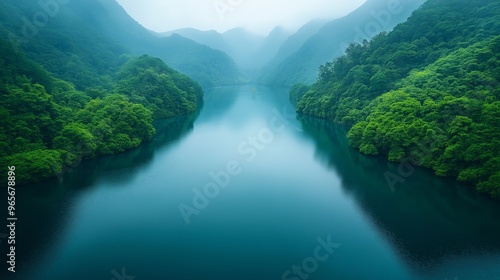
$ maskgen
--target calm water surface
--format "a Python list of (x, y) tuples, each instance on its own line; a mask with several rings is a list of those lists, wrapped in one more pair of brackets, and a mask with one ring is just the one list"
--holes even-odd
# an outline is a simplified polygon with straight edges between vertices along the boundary
[(310, 118), (297, 117), (287, 98), (287, 90), (254, 86), (217, 88), (207, 91), (204, 106), (198, 116), (190, 116), (158, 122), (155, 140), (124, 154), (87, 161), (64, 175), (63, 181), (55, 180), (21, 188), (17, 192), (17, 253), (16, 274), (5, 273), (6, 241), (1, 242), (3, 268), (1, 279), (66, 280), (93, 279), (138, 280), (163, 279), (292, 279), (500, 279), (500, 202), (491, 200), (449, 180), (437, 178), (426, 170), (418, 169), (391, 190), (384, 176), (387, 171), (398, 174), (398, 165), (388, 163), (383, 159), (364, 156), (348, 148), (345, 127)]

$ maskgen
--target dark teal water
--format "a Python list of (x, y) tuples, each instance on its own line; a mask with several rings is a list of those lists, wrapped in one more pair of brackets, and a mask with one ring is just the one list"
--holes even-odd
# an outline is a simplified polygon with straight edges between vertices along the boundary
[[(154, 279), (287, 279), (291, 280), (322, 279), (500, 279), (500, 202), (491, 200), (449, 180), (435, 177), (428, 170), (398, 170), (398, 164), (391, 164), (380, 158), (366, 157), (348, 147), (345, 127), (314, 119), (296, 116), (288, 100), (286, 90), (261, 87), (244, 86), (213, 89), (206, 93), (205, 104), (199, 115), (157, 122), (158, 133), (153, 141), (124, 154), (87, 161), (65, 174), (62, 179), (19, 188), (17, 192), (17, 253), (16, 274), (6, 273), (5, 257), (7, 251), (5, 238), (2, 243), (2, 279), (67, 280), (89, 279), (144, 280)], [(407, 175), (404, 181), (391, 188), (384, 177), (387, 172), (402, 174)]]

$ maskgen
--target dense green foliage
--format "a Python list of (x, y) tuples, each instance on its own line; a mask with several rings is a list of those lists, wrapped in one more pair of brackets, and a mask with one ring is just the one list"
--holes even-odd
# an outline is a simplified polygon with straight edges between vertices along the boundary
[(406, 21), (387, 34), (383, 33), (362, 44), (351, 44), (344, 55), (321, 67), (318, 80), (297, 104), (298, 112), (354, 125), (348, 135), (352, 146), (367, 154), (387, 154), (390, 160), (395, 161), (410, 157), (416, 164), (433, 168), (437, 175), (455, 176), (459, 180), (473, 183), (478, 190), (500, 197), (500, 135), (497, 131), (500, 127), (500, 36), (500, 2), (492, 0), (474, 0), (465, 2), (456, 0), (429, 0)]
[(365, 121), (358, 122), (350, 131), (348, 135), (352, 145), (367, 154), (388, 154), (389, 160), (398, 161), (410, 156), (420, 165), (433, 168), (438, 175), (448, 175), (457, 177), (461, 181), (469, 181), (477, 184), (478, 189), (500, 197), (500, 61), (500, 36), (493, 39), (453, 53), (440, 59), (435, 63), (419, 71), (414, 71), (400, 83), (400, 88), (384, 94), (376, 99), (366, 110), (369, 114)]
[(25, 57), (22, 52), (16, 52), (8, 42), (0, 41), (0, 94), (0, 166), (16, 166), (18, 183), (33, 182), (53, 177), (78, 164), (83, 160), (97, 156), (118, 153), (138, 146), (144, 141), (150, 140), (155, 132), (152, 123), (154, 119), (186, 114), (197, 110), (202, 101), (202, 91), (200, 86), (195, 82), (165, 65), (161, 60), (146, 56), (130, 59), (109, 83), (113, 87), (110, 91), (101, 87), (89, 87), (83, 92), (76, 89), (71, 83), (55, 78), (48, 72), (34, 62)]
[(474, 0), (465, 2), (458, 0), (429, 0), (404, 23), (399, 25), (389, 34), (382, 33), (369, 42), (365, 41), (362, 45), (358, 44), (352, 44), (346, 49), (346, 54), (320, 67), (320, 71), (317, 82), (298, 104), (298, 110), (304, 113), (352, 124), (364, 117), (360, 115), (360, 110), (369, 104), (371, 100), (393, 88), (398, 81), (408, 75), (411, 70), (426, 66), (443, 56), (461, 47), (465, 47), (500, 33), (500, 2), (492, 0)]
[[(296, 83), (313, 83), (318, 73), (318, 67), (323, 64), (342, 54), (346, 45), (350, 42), (357, 41), (361, 42), (364, 39), (368, 39), (375, 35), (373, 29), (380, 31), (387, 31), (392, 29), (399, 23), (404, 21), (426, 0), (399, 1), (377, 0), (367, 0), (363, 5), (351, 13), (345, 16), (327, 23), (323, 27), (304, 42), (300, 48), (279, 63), (271, 62), (264, 68), (262, 73), (258, 80), (265, 84), (285, 86), (291, 86)], [(387, 16), (382, 14), (391, 12), (389, 6), (395, 6), (398, 12), (392, 12)]]
[(310, 90), (310, 86), (304, 84), (298, 83), (300, 84), (295, 84), (290, 90), (290, 100), (293, 104), (297, 104), (301, 99), (304, 95), (306, 93)]
[[(34, 61), (58, 78), (73, 83), (78, 90), (99, 86), (111, 91), (113, 84), (112, 77), (130, 57), (146, 54), (159, 58), (175, 69), (191, 77), (204, 86), (224, 85), (237, 83), (240, 76), (233, 61), (224, 53), (179, 36), (168, 38), (158, 38), (130, 17), (115, 0), (82, 0), (60, 1), (7, 0), (0, 2), (0, 35), (25, 53), (27, 57)], [(50, 9), (41, 6), (45, 3), (60, 3)]]
[(45, 68), (56, 77), (74, 84), (78, 90), (82, 90), (91, 86), (101, 86), (111, 89), (111, 77), (128, 58), (121, 56), (127, 52), (124, 47), (117, 44), (94, 28), (89, 27), (89, 22), (83, 23), (78, 20), (80, 16), (72, 12), (68, 4), (61, 4), (56, 15), (52, 17), (48, 16), (48, 22), (44, 25), (33, 22), (33, 15), (44, 11), (37, 1), (0, 1), (0, 34), (14, 46), (17, 51), (22, 51), (26, 56)]
[(165, 118), (194, 112), (198, 107), (202, 101), (202, 89), (198, 84), (185, 76), (170, 68), (159, 59), (143, 56), (139, 58), (129, 61), (119, 72), (117, 76), (118, 82), (116, 93), (128, 96), (133, 103), (140, 103), (144, 105), (153, 112), (155, 118)]

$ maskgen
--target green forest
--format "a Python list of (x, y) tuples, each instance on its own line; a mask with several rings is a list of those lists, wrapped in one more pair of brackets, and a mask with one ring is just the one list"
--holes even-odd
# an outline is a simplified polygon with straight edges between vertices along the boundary
[[(230, 59), (220, 53), (183, 38), (157, 39), (129, 18), (117, 3), (94, 1), (75, 1), (59, 7), (58, 14), (42, 27), (23, 21), (23, 16), (37, 13), (41, 8), (38, 3), (30, 1), (0, 2), (0, 34), (4, 40), (0, 40), (0, 89), (2, 96), (0, 103), (0, 165), (16, 165), (18, 183), (35, 182), (53, 177), (78, 165), (83, 160), (123, 152), (151, 139), (155, 133), (154, 120), (189, 114), (198, 110), (203, 102), (203, 91), (199, 83), (178, 72), (163, 62), (172, 57), (179, 61), (188, 58), (192, 62), (203, 56), (203, 63), (182, 63), (183, 67), (191, 67), (190, 73), (196, 72), (200, 81), (207, 85), (225, 83), (218, 76), (231, 76), (212, 66), (224, 68)], [(144, 53), (164, 54), (164, 60), (145, 55), (139, 56)]]
[(114, 86), (111, 78), (130, 57), (148, 54), (161, 59), (172, 68), (190, 77), (204, 87), (218, 86), (238, 83), (240, 79), (239, 71), (230, 57), (224, 53), (180, 36), (173, 36), (166, 38), (159, 38), (132, 19), (115, 0), (83, 0), (61, 1), (60, 5), (56, 6), (54, 14), (48, 15), (47, 23), (39, 24), (33, 21), (33, 15), (43, 15), (44, 9), (41, 4), (51, 1), (18, 0), (20, 1), (0, 1), (0, 35), (24, 53), (27, 57), (43, 67), (57, 78), (70, 82), (79, 90), (84, 90), (89, 87), (101, 86), (109, 90)]
[(317, 81), (312, 85), (297, 85), (292, 88), (290, 98), (296, 104), (299, 113), (310, 115), (352, 125), (348, 136), (351, 146), (368, 155), (385, 155), (391, 161), (411, 160), (418, 165), (434, 169), (437, 176), (454, 176), (457, 180), (473, 184), (478, 191), (488, 193), (495, 197), (500, 197), (500, 63), (500, 2), (493, 0), (460, 1), (456, 0), (429, 0), (404, 23), (400, 24), (392, 32), (380, 34), (362, 44), (350, 44), (344, 55), (320, 67)]
[[(143, 142), (150, 140), (155, 133), (153, 121), (157, 119), (189, 114), (199, 109), (202, 104), (203, 92), (199, 84), (169, 67), (159, 59), (144, 55), (136, 58), (130, 57), (116, 72), (105, 77), (105, 86), (97, 81), (95, 86), (85, 86), (81, 84), (82, 91), (72, 83), (55, 77), (41, 66), (29, 59), (21, 52), (15, 50), (8, 41), (0, 41), (0, 132), (0, 162), (2, 166), (11, 165), (16, 166), (18, 183), (34, 182), (53, 177), (78, 164), (83, 160), (98, 156), (119, 153), (138, 146)], [(87, 79), (83, 70), (79, 78), (83, 81), (92, 81), (94, 74)]]
[[(52, 177), (86, 159), (123, 152), (151, 139), (155, 132), (153, 125), (154, 120), (189, 114), (198, 110), (203, 104), (203, 87), (241, 83), (241, 78), (231, 58), (221, 51), (214, 50), (178, 35), (165, 38), (155, 37), (134, 21), (113, 1), (72, 1), (42, 28), (36, 28), (33, 36), (14, 38), (35, 25), (22, 21), (22, 14), (34, 14), (41, 8), (31, 1), (0, 2), (0, 35), (5, 39), (0, 41), (0, 123), (0, 163), (14, 165), (19, 169), (19, 182), (34, 182)], [(433, 169), (437, 175), (454, 177), (496, 197), (500, 197), (499, 89), (500, 69), (500, 3), (495, 0), (428, 0), (405, 21), (389, 32), (383, 32), (360, 44), (351, 43), (342, 55), (320, 67), (316, 82), (312, 85), (298, 84), (291, 88), (290, 99), (300, 114), (309, 115), (352, 126), (348, 135), (350, 145), (365, 154), (386, 156), (390, 161), (412, 160), (418, 165)], [(192, 79), (176, 70), (187, 73)]]

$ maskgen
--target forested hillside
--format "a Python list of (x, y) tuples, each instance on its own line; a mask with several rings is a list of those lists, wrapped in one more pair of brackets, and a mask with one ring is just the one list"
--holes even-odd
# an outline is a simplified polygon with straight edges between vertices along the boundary
[[(76, 165), (83, 160), (97, 156), (118, 153), (138, 146), (144, 141), (150, 140), (155, 132), (152, 123), (154, 119), (190, 113), (197, 110), (202, 101), (202, 91), (199, 85), (187, 77), (169, 68), (161, 60), (145, 56), (131, 59), (105, 83), (110, 89), (99, 87), (89, 87), (82, 91), (78, 90), (72, 83), (55, 78), (41, 66), (29, 59), (21, 52), (15, 50), (8, 41), (0, 41), (0, 131), (0, 166), (12, 165), (16, 166), (18, 183), (33, 182), (53, 177)], [(81, 73), (84, 80), (85, 73)]]
[(110, 89), (109, 76), (118, 70), (130, 55), (138, 56), (146, 54), (158, 57), (175, 69), (191, 77), (205, 87), (238, 83), (240, 75), (232, 59), (223, 52), (206, 47), (186, 38), (178, 36), (166, 38), (158, 38), (131, 18), (115, 0), (89, 0), (53, 1), (7, 0), (0, 2), (0, 22), (5, 30), (5, 37), (23, 51), (31, 59), (44, 67), (58, 78), (71, 82), (80, 90), (90, 86), (101, 86)]
[(191, 113), (201, 106), (202, 102), (203, 91), (199, 85), (166, 65), (159, 59), (146, 56), (141, 57), (127, 62), (117, 74), (117, 81), (116, 92), (129, 97), (131, 102), (143, 104), (152, 112), (155, 119), (162, 118), (166, 118)]
[(478, 190), (492, 193), (495, 196), (500, 197), (500, 53), (500, 35), (492, 39), (455, 52), (441, 59), (420, 71), (414, 71), (406, 78), (402, 80), (397, 89), (384, 94), (376, 99), (366, 110), (368, 116), (365, 121), (358, 122), (349, 133), (350, 144), (367, 154), (387, 153), (390, 161), (399, 161), (410, 155), (419, 165), (433, 168), (437, 175), (447, 175), (456, 176), (461, 181), (469, 181), (477, 184)]
[(367, 154), (387, 154), (392, 161), (398, 161), (409, 157), (417, 164), (435, 169), (438, 175), (454, 176), (459, 180), (473, 183), (478, 190), (500, 197), (500, 137), (499, 133), (500, 105), (500, 2), (493, 0), (474, 0), (470, 1), (448, 0), (429, 0), (406, 21), (387, 34), (381, 34), (362, 44), (351, 44), (344, 55), (321, 67), (317, 82), (311, 86), (298, 85), (293, 88), (291, 97), (297, 101), (298, 112), (354, 125), (349, 134), (352, 146)]
[(351, 42), (360, 42), (364, 39), (370, 39), (379, 32), (384, 31), (388, 31), (395, 27), (398, 23), (405, 21), (425, 0), (403, 0), (399, 1), (377, 0), (368, 0), (359, 8), (344, 17), (331, 21), (326, 24), (315, 34), (302, 44), (298, 50), (279, 63), (269, 64), (264, 70), (259, 79), (259, 81), (265, 84), (284, 86), (291, 86), (296, 83), (309, 83), (314, 82), (317, 75), (319, 66), (343, 54), (345, 46)]

